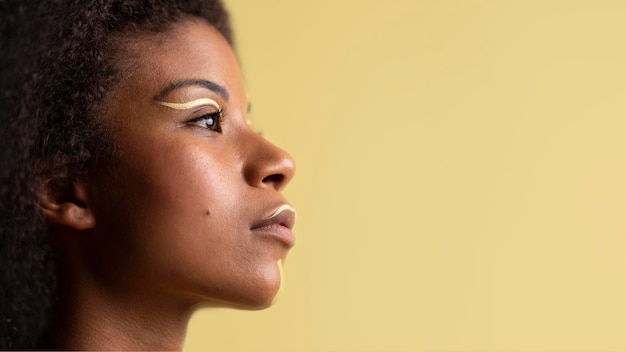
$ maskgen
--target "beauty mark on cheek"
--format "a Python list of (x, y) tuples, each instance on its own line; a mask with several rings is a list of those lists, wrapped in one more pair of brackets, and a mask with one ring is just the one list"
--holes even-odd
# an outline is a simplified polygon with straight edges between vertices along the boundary
[(284, 285), (284, 278), (283, 263), (281, 258), (277, 262), (280, 278), (280, 283), (279, 288), (276, 293), (273, 299), (272, 300), (271, 305), (275, 304), (279, 298), (282, 292)]
[(213, 106), (218, 109), (220, 109), (219, 104), (215, 100), (208, 98), (202, 98), (183, 103), (179, 103), (165, 102), (157, 101), (158, 104), (167, 107), (177, 110), (184, 110), (191, 109), (196, 107), (208, 105)]

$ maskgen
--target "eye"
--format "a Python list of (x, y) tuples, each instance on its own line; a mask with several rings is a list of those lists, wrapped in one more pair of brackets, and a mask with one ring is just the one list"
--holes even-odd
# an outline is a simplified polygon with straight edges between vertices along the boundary
[(222, 120), (222, 110), (220, 110), (215, 112), (202, 115), (187, 122), (186, 124), (196, 126), (217, 132), (222, 132), (221, 126)]

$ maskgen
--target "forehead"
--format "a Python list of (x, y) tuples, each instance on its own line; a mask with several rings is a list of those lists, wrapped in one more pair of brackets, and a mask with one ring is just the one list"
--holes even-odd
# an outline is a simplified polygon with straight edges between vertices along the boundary
[(229, 44), (219, 32), (204, 21), (199, 20), (185, 20), (175, 24), (166, 31), (160, 33), (138, 34), (131, 34), (119, 40), (118, 60), (122, 71), (121, 77), (116, 90), (139, 92), (147, 94), (153, 97), (175, 82), (183, 80), (209, 80), (225, 87), (229, 94), (235, 98), (245, 96), (244, 88), (236, 58)]

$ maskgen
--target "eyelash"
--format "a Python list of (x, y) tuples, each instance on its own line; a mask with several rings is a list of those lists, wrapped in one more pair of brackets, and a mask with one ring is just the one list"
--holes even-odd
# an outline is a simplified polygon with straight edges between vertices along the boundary
[[(204, 114), (187, 122), (188, 125), (191, 125), (206, 129), (220, 133), (222, 132), (222, 126), (224, 115), (224, 113), (222, 109), (215, 112)], [(208, 126), (207, 122), (212, 119), (214, 124)]]

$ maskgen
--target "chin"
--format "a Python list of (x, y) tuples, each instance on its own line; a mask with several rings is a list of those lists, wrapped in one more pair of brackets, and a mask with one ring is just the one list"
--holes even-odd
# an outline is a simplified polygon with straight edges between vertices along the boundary
[(265, 281), (263, 285), (259, 285), (254, 291), (249, 293), (246, 297), (241, 297), (242, 299), (239, 304), (234, 305), (235, 308), (249, 310), (260, 310), (265, 309), (271, 306), (280, 293), (281, 287), (281, 281), (279, 276), (271, 281)]
[(225, 307), (246, 310), (261, 310), (270, 307), (275, 301), (281, 291), (282, 279), (279, 270), (274, 268), (260, 272), (261, 275), (256, 276), (247, 280), (247, 285), (234, 285), (228, 288), (224, 287), (222, 291), (216, 295), (215, 292), (207, 292), (198, 298), (200, 299), (199, 305), (207, 307)]

